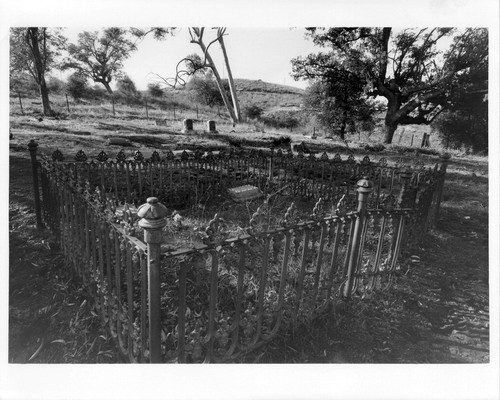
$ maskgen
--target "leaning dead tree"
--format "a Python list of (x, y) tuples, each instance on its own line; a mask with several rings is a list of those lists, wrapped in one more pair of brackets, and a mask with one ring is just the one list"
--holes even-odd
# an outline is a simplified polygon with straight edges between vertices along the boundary
[(217, 38), (222, 50), (226, 68), (228, 75), (228, 79), (231, 95), (233, 101), (233, 105), (236, 118), (238, 122), (241, 121), (241, 114), (239, 105), (239, 101), (237, 99), (236, 87), (235, 86), (234, 81), (229, 63), (228, 57), (223, 38), (224, 34), (225, 34), (226, 28), (217, 28), (218, 30)]
[[(198, 45), (203, 53), (203, 60), (197, 60), (187, 57), (179, 61), (176, 67), (176, 73), (174, 78), (166, 79), (156, 74), (155, 75), (163, 81), (167, 85), (175, 88), (178, 84), (182, 85), (186, 84), (188, 77), (195, 74), (197, 71), (209, 68), (213, 73), (218, 88), (225, 106), (234, 124), (241, 122), (241, 114), (235, 86), (230, 67), (226, 49), (224, 43), (223, 37), (227, 28), (217, 28), (217, 37), (206, 45), (203, 39), (205, 28), (189, 27), (190, 42)], [(228, 72), (228, 79), (232, 104), (223, 86), (222, 79), (210, 53), (209, 49), (213, 44), (219, 42), (223, 53), (225, 65)], [(190, 66), (185, 69), (181, 69), (182, 64)]]

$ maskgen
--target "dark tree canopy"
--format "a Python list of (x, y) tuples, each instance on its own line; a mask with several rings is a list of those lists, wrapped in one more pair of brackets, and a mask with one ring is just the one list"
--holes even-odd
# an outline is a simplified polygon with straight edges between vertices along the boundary
[[(316, 44), (327, 51), (292, 60), (294, 79), (323, 79), (331, 75), (335, 76), (341, 71), (347, 71), (355, 75), (365, 83), (364, 96), (384, 96), (387, 101), (387, 110), (385, 118), (386, 132), (384, 142), (390, 144), (398, 124), (429, 124), (444, 109), (450, 107), (454, 92), (461, 89), (464, 79), (483, 79), (483, 87), (487, 79), (488, 51), (488, 30), (471, 28), (460, 31), (450, 28), (439, 28), (407, 29), (395, 31), (391, 28), (308, 28), (307, 36)], [(441, 44), (449, 42), (448, 50), (442, 50)]]
[[(309, 75), (315, 78), (314, 83), (307, 89), (304, 101), (306, 106), (310, 109), (314, 110), (320, 123), (335, 135), (339, 135), (341, 139), (345, 139), (346, 130), (349, 126), (353, 132), (358, 123), (368, 123), (371, 121), (374, 108), (363, 95), (365, 83), (356, 72), (346, 68), (333, 66), (324, 74), (317, 76)], [(324, 65), (328, 65), (329, 61), (325, 58)]]
[(96, 31), (92, 32), (85, 31), (79, 34), (77, 44), (69, 44), (68, 49), (69, 56), (64, 65), (65, 68), (72, 68), (91, 79), (96, 83), (100, 83), (105, 87), (109, 94), (113, 93), (109, 83), (117, 76), (123, 66), (123, 61), (127, 59), (136, 48), (135, 42), (128, 38), (128, 30), (124, 29), (112, 27), (105, 29), (101, 32)]

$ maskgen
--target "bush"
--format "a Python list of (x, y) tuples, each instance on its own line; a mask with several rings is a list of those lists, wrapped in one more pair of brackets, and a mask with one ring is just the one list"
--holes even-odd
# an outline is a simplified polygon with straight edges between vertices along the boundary
[(299, 120), (297, 116), (293, 112), (289, 111), (279, 111), (281, 112), (270, 113), (265, 116), (261, 117), (261, 121), (262, 121), (267, 125), (276, 128), (283, 128), (291, 130), (299, 125)]
[(437, 130), (444, 146), (451, 149), (458, 149), (465, 147), (472, 149), (473, 152), (484, 152), (488, 150), (488, 130), (487, 105), (486, 103), (484, 115), (471, 115), (467, 112), (459, 111), (444, 113), (432, 124)]
[[(186, 86), (186, 89), (194, 94), (194, 98), (199, 102), (208, 106), (212, 107), (216, 105), (224, 105), (223, 99), (221, 94), (218, 88), (216, 81), (208, 77), (199, 77), (195, 76), (190, 80)], [(222, 82), (224, 90), (229, 94), (229, 89), (229, 84), (227, 80), (223, 80)], [(231, 100), (228, 94), (228, 98)]]
[(71, 95), (75, 100), (78, 100), (89, 96), (90, 92), (88, 84), (86, 77), (77, 73), (75, 73), (69, 76), (66, 88), (67, 93)]
[(162, 97), (164, 93), (163, 89), (161, 88), (160, 84), (156, 83), (150, 83), (149, 85), (148, 83), (148, 88), (149, 94), (153, 97)]
[(30, 75), (24, 72), (15, 72), (10, 77), (9, 87), (11, 91), (16, 92), (23, 94), (29, 94), (36, 93), (38, 96), (39, 90), (38, 86)]
[(243, 109), (243, 113), (246, 119), (258, 119), (261, 117), (264, 110), (259, 106), (255, 104), (250, 104), (252, 105), (245, 106)]
[(138, 92), (134, 82), (133, 82), (129, 76), (125, 75), (120, 79), (117, 82), (117, 88), (118, 92), (119, 92), (125, 96), (131, 96), (135, 97), (139, 96), (139, 92)]
[(47, 81), (47, 87), (50, 93), (55, 94), (60, 94), (65, 90), (66, 84), (65, 82), (60, 79), (56, 77), (50, 77)]

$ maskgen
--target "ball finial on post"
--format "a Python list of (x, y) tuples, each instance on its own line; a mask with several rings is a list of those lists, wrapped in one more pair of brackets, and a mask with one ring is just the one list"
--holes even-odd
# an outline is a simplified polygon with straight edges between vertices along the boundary
[(161, 243), (161, 230), (166, 226), (168, 213), (167, 207), (160, 203), (157, 197), (149, 197), (146, 203), (140, 206), (137, 211), (137, 215), (140, 219), (138, 225), (145, 229), (144, 237), (145, 243)]

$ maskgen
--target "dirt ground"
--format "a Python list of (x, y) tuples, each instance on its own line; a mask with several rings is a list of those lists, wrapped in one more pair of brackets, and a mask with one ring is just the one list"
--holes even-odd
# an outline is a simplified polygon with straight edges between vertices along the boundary
[[(334, 322), (326, 318), (309, 327), (280, 336), (261, 351), (239, 362), (317, 363), (489, 363), (488, 192), (488, 158), (455, 157), (450, 164), (439, 221), (436, 228), (429, 233), (419, 252), (420, 263), (408, 263), (409, 270), (391, 289), (370, 299), (357, 300), (348, 305)], [(122, 362), (109, 336), (102, 327), (89, 298), (69, 273), (55, 240), (47, 230), (36, 230), (29, 155), (25, 145), (30, 138), (22, 136), (11, 142), (9, 197), (9, 363), (105, 363)]]

